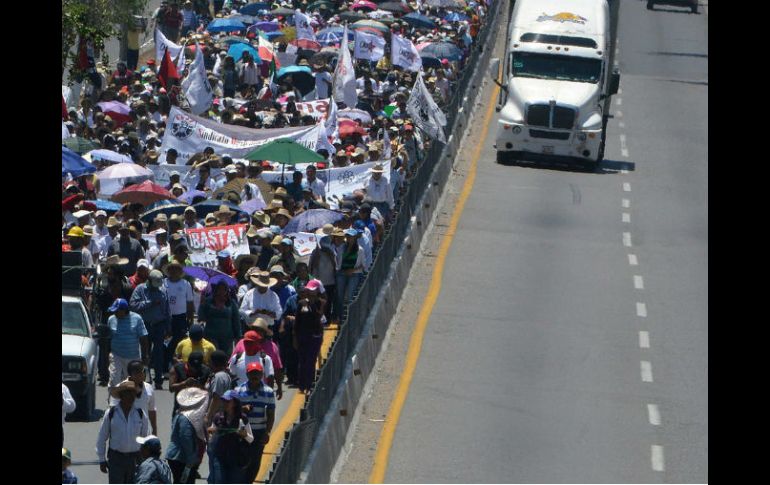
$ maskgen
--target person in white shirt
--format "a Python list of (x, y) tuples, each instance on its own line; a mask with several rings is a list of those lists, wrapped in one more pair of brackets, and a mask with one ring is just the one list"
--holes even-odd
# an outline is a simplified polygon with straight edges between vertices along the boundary
[(317, 99), (325, 99), (329, 97), (329, 92), (332, 82), (332, 77), (327, 66), (322, 66), (315, 74), (315, 82)]
[(263, 375), (263, 382), (267, 385), (272, 387), (274, 379), (274, 368), (271, 357), (264, 352), (260, 350), (260, 344), (262, 337), (259, 333), (253, 330), (249, 330), (244, 335), (243, 343), (245, 352), (233, 354), (230, 359), (228, 366), (230, 374), (236, 379), (236, 385), (242, 385), (248, 381), (246, 369), (248, 365), (253, 362), (259, 362), (262, 366), (264, 370)]
[(375, 206), (386, 220), (394, 206), (393, 190), (388, 180), (383, 177), (384, 169), (381, 164), (375, 164), (371, 170), (372, 174), (368, 182), (366, 189), (366, 198), (371, 204)]
[(262, 82), (259, 75), (259, 67), (257, 66), (249, 52), (244, 52), (242, 57), (240, 75), (242, 85), (243, 83), (251, 87), (255, 90), (262, 86)]
[(325, 201), (325, 185), (323, 181), (317, 178), (317, 168), (313, 165), (309, 165), (306, 169), (306, 185), (312, 190), (314, 198), (318, 200)]
[(76, 403), (69, 390), (67, 386), (62, 383), (62, 448), (64, 443), (64, 424), (66, 415), (75, 411), (76, 407)]
[(171, 316), (171, 322), (172, 340), (169, 346), (167, 361), (170, 362), (171, 355), (176, 348), (178, 342), (184, 339), (189, 328), (192, 325), (195, 311), (192, 287), (188, 281), (182, 278), (184, 274), (182, 265), (176, 261), (172, 261), (166, 266), (165, 271), (167, 276), (164, 280), (163, 284), (166, 290), (168, 297)]
[(197, 213), (195, 208), (189, 205), (184, 211), (184, 229), (200, 229), (204, 227), (203, 225), (198, 222)]
[[(129, 362), (127, 367), (128, 377), (124, 382), (131, 381), (137, 386), (138, 391), (134, 403), (134, 407), (141, 409), (148, 416), (151, 427), (151, 434), (157, 434), (157, 408), (156, 406), (153, 385), (145, 380), (146, 375), (144, 366), (141, 360), (134, 360)], [(120, 402), (118, 398), (110, 396), (109, 401), (109, 407), (117, 406)]]
[(265, 271), (249, 275), (249, 279), (256, 287), (248, 291), (244, 297), (240, 307), (240, 314), (248, 321), (252, 321), (258, 317), (263, 318), (269, 322), (280, 319), (283, 312), (278, 295), (269, 288), (273, 286), (277, 283), (277, 278), (271, 278), (269, 273)]
[(140, 409), (133, 406), (136, 399), (137, 386), (131, 381), (123, 381), (111, 391), (111, 395), (120, 399), (119, 404), (109, 409), (104, 415), (101, 423), (96, 442), (96, 452), (102, 473), (108, 473), (109, 483), (133, 483), (139, 455), (140, 446), (136, 441), (136, 437), (143, 437), (149, 435), (149, 419), (147, 413)]

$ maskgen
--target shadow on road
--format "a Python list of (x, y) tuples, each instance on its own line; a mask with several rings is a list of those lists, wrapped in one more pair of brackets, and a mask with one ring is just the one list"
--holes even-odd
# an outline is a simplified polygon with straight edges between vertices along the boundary
[(635, 170), (635, 163), (608, 159), (605, 159), (595, 167), (590, 168), (579, 165), (562, 162), (534, 162), (514, 160), (498, 161), (497, 164), (505, 166), (517, 166), (541, 170), (550, 170), (566, 172), (602, 174), (618, 174), (622, 169), (631, 172)]
[(665, 12), (676, 13), (682, 13), (700, 15), (701, 12), (694, 13), (689, 10), (683, 10), (668, 8), (660, 8), (656, 5), (657, 6), (654, 6), (652, 10), (655, 11)]

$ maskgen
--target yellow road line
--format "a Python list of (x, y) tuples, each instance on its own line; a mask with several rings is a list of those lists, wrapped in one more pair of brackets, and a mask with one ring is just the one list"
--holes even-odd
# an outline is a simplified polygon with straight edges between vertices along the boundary
[(488, 130), (499, 88), (495, 87), (489, 101), (489, 107), (485, 117), (482, 130), (463, 189), (459, 197), (446, 234), (442, 241), (437, 258), (427, 296), (421, 308), (410, 342), (401, 377), (380, 436), (373, 466), (369, 479), (369, 483), (383, 483), (387, 467), (389, 454), (402, 409), (406, 399), (420, 353), (427, 324), (441, 289), (444, 264), (466, 202), (474, 184), (478, 162)]
[[(268, 444), (264, 447), (260, 468), (253, 483), (264, 482), (266, 479), (273, 461), (284, 439), (285, 432), (299, 419), (300, 412), (305, 402), (305, 395), (297, 392), (288, 407), (285, 414), (276, 426), (272, 430)], [(320, 353), (323, 361), (327, 357), (332, 343), (337, 334), (339, 329), (339, 325), (331, 325), (325, 329)]]

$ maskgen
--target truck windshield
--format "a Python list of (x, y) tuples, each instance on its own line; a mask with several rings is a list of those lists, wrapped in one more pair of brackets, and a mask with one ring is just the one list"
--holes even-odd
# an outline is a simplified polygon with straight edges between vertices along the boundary
[(87, 324), (79, 304), (72, 302), (66, 302), (62, 301), (62, 335), (73, 335), (87, 337), (89, 336), (88, 331)]
[(513, 67), (512, 71), (514, 77), (521, 77), (567, 81), (581, 82), (597, 84), (601, 76), (602, 61), (598, 59), (591, 59), (580, 57), (547, 54), (523, 52), (515, 52), (512, 56)]

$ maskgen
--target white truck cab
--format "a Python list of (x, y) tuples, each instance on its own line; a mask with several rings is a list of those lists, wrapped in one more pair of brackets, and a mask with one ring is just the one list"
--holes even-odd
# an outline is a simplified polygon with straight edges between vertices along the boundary
[(551, 161), (555, 160), (574, 161), (591, 168), (603, 159), (607, 119), (612, 95), (617, 93), (620, 76), (611, 66), (614, 44), (611, 31), (608, 0), (516, 0), (510, 22), (503, 76), (505, 84), (499, 82), (500, 59), (491, 59), (490, 73), (502, 90), (502, 106), (498, 105), (499, 116), (496, 143), (498, 161), (510, 160)]

